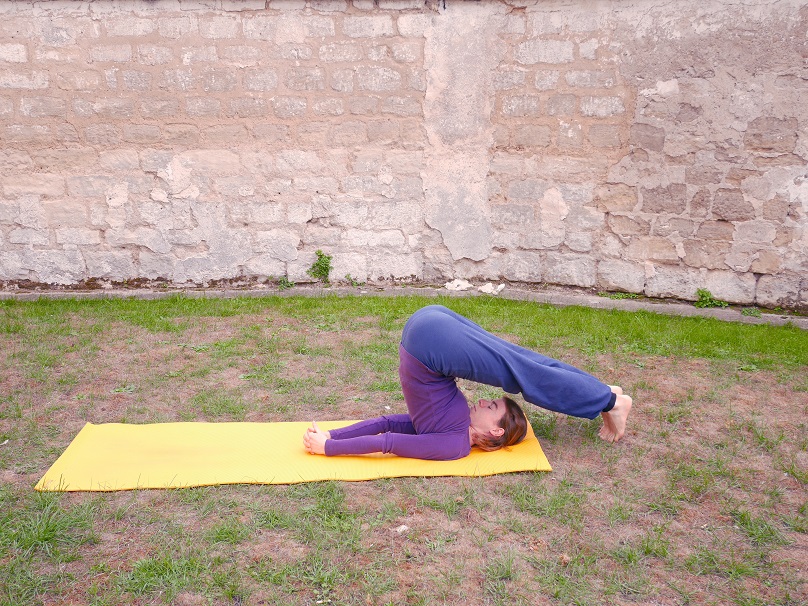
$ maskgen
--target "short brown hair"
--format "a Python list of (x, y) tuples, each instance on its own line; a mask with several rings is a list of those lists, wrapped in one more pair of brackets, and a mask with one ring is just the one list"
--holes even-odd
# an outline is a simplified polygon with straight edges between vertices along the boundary
[(506, 405), (506, 410), (500, 422), (499, 426), (505, 430), (503, 436), (478, 435), (475, 439), (475, 445), (485, 451), (494, 451), (506, 446), (514, 445), (522, 441), (527, 432), (527, 419), (525, 413), (515, 401), (505, 395), (503, 399)]

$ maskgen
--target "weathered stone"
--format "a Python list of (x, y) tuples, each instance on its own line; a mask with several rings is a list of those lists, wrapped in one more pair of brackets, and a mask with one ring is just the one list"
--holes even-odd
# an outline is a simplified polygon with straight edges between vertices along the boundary
[(514, 127), (511, 137), (511, 144), (517, 147), (547, 147), (552, 144), (552, 133), (549, 127), (544, 125), (529, 125)]
[(750, 150), (767, 153), (789, 153), (794, 151), (796, 145), (799, 126), (796, 118), (779, 119), (772, 117), (760, 117), (749, 123), (744, 138), (744, 145)]
[(703, 267), (709, 269), (726, 269), (726, 258), (731, 246), (728, 242), (705, 240), (687, 239), (682, 242), (684, 253), (683, 259), (684, 263), (691, 267), (698, 268)]
[(687, 192), (685, 184), (671, 184), (665, 187), (659, 187), (651, 189), (641, 189), (642, 203), (642, 208), (643, 212), (652, 213), (662, 213), (679, 214), (685, 211), (687, 204)]
[(621, 126), (610, 124), (594, 124), (589, 128), (588, 135), (589, 142), (596, 148), (608, 148), (619, 147), (622, 145)]
[(661, 152), (663, 150), (665, 141), (665, 133), (664, 129), (647, 124), (636, 123), (631, 126), (629, 142), (649, 151)]
[(634, 236), (639, 235), (646, 236), (650, 234), (650, 223), (642, 218), (634, 218), (630, 216), (615, 214), (609, 214), (607, 221), (610, 228), (614, 233), (620, 236)]
[(558, 64), (569, 63), (574, 60), (574, 43), (566, 40), (530, 40), (520, 43), (516, 51), (516, 60), (520, 63), (530, 65), (540, 63)]
[(399, 89), (401, 85), (401, 74), (393, 69), (382, 67), (370, 67), (362, 66), (356, 69), (357, 75), (357, 79), (360, 90), (377, 91), (391, 91)]
[(65, 192), (65, 185), (64, 178), (60, 175), (41, 173), (33, 173), (35, 174), (17, 175), (5, 175), (0, 180), (5, 195), (11, 197), (22, 196), (30, 194), (51, 197), (62, 196)]
[(720, 189), (714, 194), (713, 201), (711, 210), (713, 218), (729, 221), (746, 221), (755, 218), (755, 211), (753, 206), (750, 202), (746, 201), (741, 191), (736, 189)]
[(759, 250), (757, 257), (752, 263), (750, 267), (750, 272), (757, 274), (777, 274), (782, 268), (780, 256), (775, 250)]
[(627, 248), (626, 253), (627, 258), (637, 261), (647, 261), (674, 262), (679, 260), (679, 256), (676, 247), (673, 242), (665, 238), (655, 237), (639, 237), (631, 241)]
[(345, 17), (343, 23), (343, 31), (348, 37), (355, 38), (372, 38), (394, 35), (392, 18), (388, 15), (374, 15), (372, 16), (355, 16)]
[(572, 116), (575, 113), (577, 104), (577, 99), (574, 95), (564, 94), (557, 94), (559, 95), (554, 95), (549, 98), (546, 105), (546, 111), (548, 115)]
[[(521, 251), (514, 251), (514, 253), (507, 256), (507, 260), (501, 270), (503, 279), (519, 282), (542, 282), (542, 269), (543, 263), (540, 253)], [(490, 276), (495, 279), (500, 276)]]
[(622, 184), (609, 183), (597, 186), (594, 192), (594, 199), (598, 209), (607, 212), (613, 212), (630, 211), (634, 209), (637, 203), (637, 196), (636, 189)]
[(502, 113), (507, 116), (514, 117), (536, 116), (541, 114), (541, 102), (540, 97), (531, 95), (506, 96), (502, 102)]
[(84, 250), (82, 254), (87, 270), (87, 277), (92, 278), (116, 281), (122, 281), (133, 278), (138, 277), (138, 275), (131, 252), (97, 251)]
[(618, 260), (601, 260), (597, 266), (597, 285), (602, 288), (608, 291), (618, 291), (634, 293), (642, 293), (645, 285), (645, 270), (642, 263), (634, 263)]
[(298, 255), (297, 247), (300, 245), (300, 237), (290, 229), (276, 229), (275, 230), (259, 231), (254, 233), (252, 239), (252, 247), (254, 252), (267, 254), (271, 257), (285, 262), (297, 259)]
[(675, 217), (662, 217), (655, 222), (654, 229), (654, 235), (666, 237), (673, 236), (689, 237), (693, 234), (695, 227), (694, 223), (688, 219)]
[(749, 304), (753, 303), (755, 299), (756, 280), (753, 274), (740, 274), (729, 271), (708, 271), (705, 278), (704, 284), (704, 288), (710, 292), (714, 298), (731, 303), (740, 304)]
[(612, 96), (607, 96), (599, 97), (592, 96), (581, 98), (580, 103), (581, 115), (601, 118), (624, 114), (625, 112), (625, 107), (621, 98)]
[(767, 221), (759, 220), (755, 221), (738, 222), (735, 227), (734, 239), (739, 242), (752, 243), (760, 243), (771, 244), (777, 235), (777, 229), (774, 223)]
[(646, 279), (645, 294), (652, 297), (667, 298), (679, 298), (689, 300), (697, 300), (696, 292), (702, 285), (699, 271), (695, 269), (653, 264), (649, 262), (645, 264), (646, 272)]
[(549, 283), (585, 287), (593, 287), (596, 283), (596, 273), (597, 265), (594, 259), (589, 256), (549, 252), (545, 256), (543, 280)]
[(766, 308), (772, 308), (782, 306), (792, 307), (800, 304), (800, 291), (801, 279), (799, 275), (789, 274), (782, 274), (776, 276), (764, 275), (759, 278), (757, 283), (755, 295), (755, 303)]

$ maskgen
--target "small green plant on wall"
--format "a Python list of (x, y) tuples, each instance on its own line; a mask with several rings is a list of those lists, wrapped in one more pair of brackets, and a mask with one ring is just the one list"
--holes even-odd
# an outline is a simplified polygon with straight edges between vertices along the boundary
[(314, 253), (317, 255), (317, 259), (307, 271), (308, 275), (326, 284), (329, 284), (329, 276), (331, 269), (331, 264), (332, 256), (325, 254), (322, 250), (318, 250)]
[(705, 289), (697, 289), (697, 295), (698, 299), (694, 305), (698, 308), (724, 308), (730, 305), (726, 302), (718, 299), (715, 299), (710, 291)]

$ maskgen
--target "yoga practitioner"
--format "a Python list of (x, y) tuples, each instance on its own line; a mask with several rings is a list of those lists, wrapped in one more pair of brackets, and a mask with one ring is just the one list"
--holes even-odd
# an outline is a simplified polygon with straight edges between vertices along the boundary
[(488, 451), (519, 443), (526, 435), (527, 423), (523, 410), (507, 396), (491, 400), (480, 399), (471, 409), (457, 385), (457, 377), (501, 388), (508, 393), (521, 393), (525, 400), (546, 409), (592, 420), (601, 414), (604, 423), (598, 435), (606, 441), (617, 442), (624, 434), (632, 400), (618, 387), (610, 387), (582, 370), (500, 339), (464, 317), (442, 306), (433, 305), (422, 308), (411, 316), (404, 327), (399, 348), (399, 374), (403, 393), (409, 414), (387, 415), (329, 431), (322, 431), (314, 422), (304, 435), (304, 448), (312, 454), (338, 455), (380, 452), (421, 459), (450, 460), (468, 456), (472, 445)]

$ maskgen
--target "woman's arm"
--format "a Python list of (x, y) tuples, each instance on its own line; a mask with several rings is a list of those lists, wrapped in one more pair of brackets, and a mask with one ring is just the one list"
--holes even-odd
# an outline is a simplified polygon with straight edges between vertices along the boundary
[(376, 453), (391, 453), (402, 457), (433, 460), (453, 460), (467, 456), (470, 451), (470, 444), (467, 430), (462, 432), (433, 434), (404, 434), (388, 432), (376, 435), (369, 435), (337, 440), (333, 439), (327, 440), (324, 445), (325, 454), (329, 456), (342, 455), (352, 455)]

